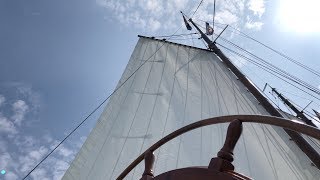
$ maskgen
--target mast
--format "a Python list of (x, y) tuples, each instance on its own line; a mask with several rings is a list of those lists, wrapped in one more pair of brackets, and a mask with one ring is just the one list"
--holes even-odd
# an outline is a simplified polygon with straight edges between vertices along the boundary
[[(208, 45), (209, 49), (211, 49), (226, 65), (239, 79), (248, 89), (261, 104), (270, 114), (270, 115), (278, 117), (283, 117), (277, 110), (260, 92), (256, 86), (249, 81), (246, 77), (229, 59), (215, 44), (215, 43), (210, 40), (193, 21), (191, 18), (189, 20), (197, 30), (198, 30), (202, 37)], [(283, 129), (292, 139), (297, 145), (309, 158), (317, 167), (319, 170), (320, 168), (320, 156), (318, 152), (298, 133), (287, 129)]]
[(280, 93), (274, 88), (271, 88), (273, 93), (274, 91), (280, 99), (289, 107), (296, 113), (297, 117), (304, 121), (307, 124), (314, 127), (318, 127), (317, 126), (303, 114), (303, 111), (299, 111), (293, 104)]

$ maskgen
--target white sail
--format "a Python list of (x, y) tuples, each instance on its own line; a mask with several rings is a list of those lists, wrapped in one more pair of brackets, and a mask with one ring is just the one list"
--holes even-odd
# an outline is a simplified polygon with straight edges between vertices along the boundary
[[(213, 52), (192, 47), (141, 37), (138, 42), (127, 66), (119, 82), (118, 87), (143, 63), (145, 63), (111, 98), (95, 127), (65, 174), (63, 179), (91, 179), (96, 180), (115, 179), (130, 163), (155, 142), (177, 129), (194, 122), (207, 118), (227, 115), (244, 114), (256, 114), (269, 115), (266, 111), (246, 88)], [(319, 179), (320, 171), (315, 167), (304, 153), (299, 149), (282, 128), (266, 125), (245, 123), (243, 133), (236, 147), (234, 164), (237, 172), (259, 180), (282, 179)], [(193, 166), (207, 166), (211, 158), (215, 156), (222, 146), (225, 138), (227, 124), (219, 124), (201, 128), (185, 134), (167, 143), (155, 152), (156, 159), (154, 171), (156, 175), (177, 168)], [(141, 162), (125, 179), (139, 179), (144, 169), (144, 162)]]

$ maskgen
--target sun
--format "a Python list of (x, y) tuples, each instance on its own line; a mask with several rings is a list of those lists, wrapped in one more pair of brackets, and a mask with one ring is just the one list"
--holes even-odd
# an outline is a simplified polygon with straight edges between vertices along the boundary
[(279, 3), (278, 13), (278, 17), (276, 17), (280, 20), (281, 28), (283, 28), (286, 30), (302, 33), (311, 33), (320, 32), (320, 9), (319, 11), (320, 5), (320, 0), (280, 0)]

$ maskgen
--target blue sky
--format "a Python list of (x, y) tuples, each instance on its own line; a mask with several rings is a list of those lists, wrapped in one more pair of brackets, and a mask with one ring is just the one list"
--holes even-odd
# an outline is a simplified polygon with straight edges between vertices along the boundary
[[(60, 0), (53, 1), (45, 0), (1, 0), (0, 5), (0, 167), (8, 172), (4, 175), (0, 175), (0, 179), (20, 179), (60, 140), (69, 132), (106, 97), (112, 92), (126, 65), (137, 40), (137, 34), (151, 36), (172, 34), (183, 22), (179, 11), (182, 10), (190, 16), (200, 1), (182, 0), (163, 1), (149, 0), (131, 0), (125, 1), (103, 0), (92, 1)], [(314, 0), (308, 0), (306, 5), (299, 5), (298, 1), (287, 1), (275, 2), (260, 0), (217, 0), (216, 22), (231, 25), (294, 58), (300, 62), (318, 71), (320, 70), (320, 28), (317, 22), (320, 16), (312, 7), (317, 7)], [(98, 111), (61, 147), (43, 164), (30, 175), (29, 179), (60, 179), (98, 118), (102, 110)], [(317, 87), (320, 85), (320, 78), (311, 74), (253, 42), (235, 35), (229, 27), (223, 36), (249, 50)], [(303, 105), (308, 104), (310, 97), (288, 85), (261, 71), (243, 60), (237, 60), (236, 64), (261, 88), (267, 82), (279, 89), (301, 96), (302, 98), (282, 92), (294, 101)], [(211, 22), (213, 6), (212, 0), (205, 0), (192, 19), (203, 24), (202, 20)], [(178, 42), (203, 47), (202, 42), (195, 40), (175, 40)], [(308, 109), (320, 110), (320, 102), (315, 99)], [(176, 34), (189, 33), (183, 26)], [(222, 31), (216, 27), (216, 32)]]

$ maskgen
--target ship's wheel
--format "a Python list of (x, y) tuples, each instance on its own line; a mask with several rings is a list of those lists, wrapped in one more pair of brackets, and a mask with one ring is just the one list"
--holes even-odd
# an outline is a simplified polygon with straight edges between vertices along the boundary
[[(320, 130), (304, 124), (297, 123), (287, 119), (269, 116), (249, 115), (237, 115), (231, 116), (217, 117), (199, 121), (195, 123), (186, 126), (168, 135), (160, 140), (143, 153), (122, 172), (117, 179), (119, 180), (124, 178), (132, 169), (144, 159), (145, 161), (145, 169), (140, 180), (199, 180), (197, 179), (206, 180), (249, 180), (251, 178), (234, 171), (234, 167), (232, 163), (234, 159), (233, 154), (234, 148), (242, 133), (242, 122), (253, 122), (278, 126), (308, 135), (315, 138), (320, 139)], [(156, 176), (154, 176), (153, 170), (153, 166), (155, 158), (153, 152), (162, 145), (174, 138), (184, 133), (197, 128), (213, 124), (222, 123), (226, 122), (231, 122), (228, 128), (225, 142), (221, 150), (217, 153), (217, 157), (212, 158), (208, 166), (200, 167), (190, 167), (172, 170)]]
[(210, 180), (214, 179), (221, 180), (247, 180), (251, 178), (245, 176), (234, 171), (234, 166), (232, 165), (233, 157), (233, 150), (237, 142), (240, 137), (242, 130), (242, 122), (239, 120), (234, 120), (229, 125), (224, 145), (215, 158), (212, 158), (208, 167), (191, 167), (179, 169), (174, 170), (166, 172), (155, 177), (153, 175), (152, 169), (154, 162), (154, 156), (152, 152), (147, 152), (145, 156), (145, 170), (142, 176), (141, 180), (196, 180), (200, 179), (203, 180)]

